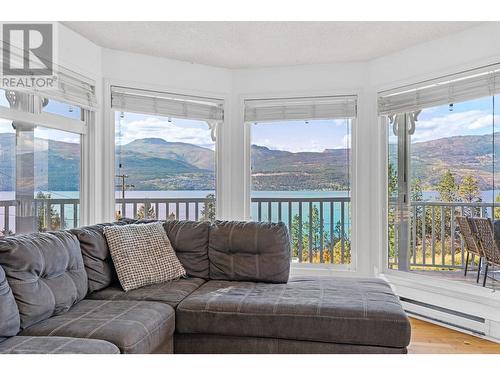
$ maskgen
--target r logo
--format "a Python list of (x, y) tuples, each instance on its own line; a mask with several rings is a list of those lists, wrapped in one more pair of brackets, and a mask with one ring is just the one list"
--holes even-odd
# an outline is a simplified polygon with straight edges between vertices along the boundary
[(3, 24), (3, 62), (2, 67), (4, 76), (49, 76), (53, 74), (53, 24)]

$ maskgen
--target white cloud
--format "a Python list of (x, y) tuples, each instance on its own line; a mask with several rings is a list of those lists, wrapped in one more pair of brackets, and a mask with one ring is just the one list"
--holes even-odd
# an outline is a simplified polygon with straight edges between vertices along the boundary
[[(416, 129), (412, 137), (412, 142), (420, 142), (447, 137), (463, 135), (486, 134), (493, 132), (493, 115), (487, 112), (476, 110), (464, 111), (466, 112), (452, 113), (424, 120), (419, 120), (416, 124)], [(495, 122), (500, 121), (500, 115), (495, 116)]]
[(211, 138), (211, 133), (207, 124), (206, 129), (197, 127), (181, 126), (177, 125), (174, 120), (173, 122), (152, 117), (128, 122), (121, 119), (121, 136), (118, 132), (120, 129), (116, 128), (117, 134), (117, 144), (126, 144), (136, 139), (149, 138), (161, 138), (169, 142), (180, 142), (189, 143), (205, 147), (211, 147), (214, 143)]

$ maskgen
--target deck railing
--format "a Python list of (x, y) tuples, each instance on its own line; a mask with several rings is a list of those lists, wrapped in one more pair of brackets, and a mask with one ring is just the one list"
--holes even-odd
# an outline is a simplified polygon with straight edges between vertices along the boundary
[[(275, 222), (283, 221), (289, 229), (293, 260), (297, 262), (346, 264), (350, 262), (350, 233), (351, 229), (350, 210), (350, 197), (310, 198), (266, 197), (264, 198), (252, 198), (252, 220)], [(139, 219), (152, 218), (162, 220), (172, 219), (189, 220), (212, 220), (215, 216), (215, 202), (213, 198), (136, 198), (116, 199), (115, 209), (116, 218), (127, 217)], [(46, 230), (68, 229), (79, 226), (79, 199), (34, 199), (39, 229)], [(0, 201), (0, 234), (15, 234), (16, 200)]]
[[(458, 215), (473, 217), (488, 217), (493, 219), (496, 210), (500, 210), (500, 203), (475, 203), (457, 202), (453, 203), (443, 202), (417, 202), (411, 202), (411, 207), (409, 215), (409, 241), (408, 256), (411, 269), (452, 269), (463, 268), (465, 263), (465, 245), (460, 235), (455, 218)], [(397, 223), (390, 220), (389, 224), (393, 238), (389, 238), (391, 243), (389, 247), (389, 265), (395, 268), (399, 266), (398, 252), (404, 250), (398, 248), (398, 236)], [(395, 217), (395, 205), (388, 206), (394, 220)], [(497, 211), (497, 217), (500, 212)]]
[[(31, 201), (25, 201), (24, 204), (33, 208), (38, 221), (37, 226), (37, 230), (54, 230), (78, 227), (80, 223), (79, 218), (79, 199), (34, 199)], [(15, 225), (17, 204), (17, 200), (4, 200), (0, 202), (0, 236), (11, 234), (15, 233), (16, 229)]]
[[(252, 220), (275, 222), (283, 221), (289, 229), (293, 260), (299, 262), (344, 264), (350, 262), (350, 240), (351, 236), (350, 197), (308, 198), (271, 197), (254, 197), (251, 201)], [(455, 219), (456, 215), (487, 217), (495, 217), (495, 208), (500, 217), (500, 203), (471, 203), (411, 202), (409, 217), (409, 266), (414, 269), (454, 269), (464, 267), (465, 255), (465, 246), (459, 234)], [(131, 199), (116, 199), (116, 211), (118, 217), (194, 220), (211, 220), (215, 214), (215, 201), (210, 198), (177, 198)], [(79, 199), (34, 199), (33, 203), (38, 221), (38, 228), (44, 230), (79, 227)], [(0, 236), (15, 233), (16, 200), (0, 201)], [(395, 223), (388, 223), (393, 226), (391, 244), (389, 248), (389, 263), (391, 267), (398, 268), (398, 231)], [(391, 204), (389, 208), (393, 211), (395, 206)]]
[(214, 199), (208, 198), (148, 198), (144, 199), (138, 198), (130, 198), (120, 199), (115, 199), (115, 209), (117, 218), (124, 217), (139, 219), (147, 219), (151, 218), (161, 220), (173, 219), (184, 220), (209, 220), (215, 216), (215, 203)]
[(283, 221), (289, 229), (292, 251), (292, 259), (296, 262), (342, 264), (350, 264), (350, 234), (351, 230), (350, 209), (350, 197), (342, 197), (301, 198), (279, 197), (259, 198), (252, 198), (252, 219), (259, 221), (265, 221), (272, 222)]

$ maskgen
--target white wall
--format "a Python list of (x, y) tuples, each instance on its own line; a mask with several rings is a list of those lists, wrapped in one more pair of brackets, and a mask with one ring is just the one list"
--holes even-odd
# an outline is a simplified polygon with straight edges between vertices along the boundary
[(500, 44), (498, 40), (500, 33), (500, 22), (492, 22), (445, 37), (415, 46), (372, 61), (369, 65), (370, 84), (380, 90), (418, 82), (486, 65), (500, 62)]

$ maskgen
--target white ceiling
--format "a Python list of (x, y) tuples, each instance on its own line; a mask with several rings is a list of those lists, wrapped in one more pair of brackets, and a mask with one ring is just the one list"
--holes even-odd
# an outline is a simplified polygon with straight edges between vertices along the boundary
[(64, 22), (65, 25), (102, 47), (202, 64), (234, 69), (342, 62), (367, 61), (421, 43), (435, 39), (479, 25), (475, 22), (169, 22), (119, 22)]

